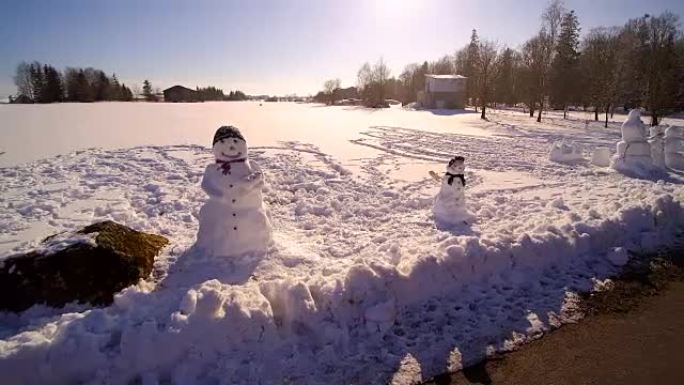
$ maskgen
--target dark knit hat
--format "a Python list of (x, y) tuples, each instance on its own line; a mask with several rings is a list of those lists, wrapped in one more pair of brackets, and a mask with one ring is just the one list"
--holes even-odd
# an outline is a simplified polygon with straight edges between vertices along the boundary
[(212, 146), (216, 144), (219, 140), (230, 138), (238, 138), (244, 141), (246, 140), (244, 138), (237, 127), (231, 126), (223, 126), (218, 128), (214, 136)]
[(464, 159), (465, 160), (463, 156), (456, 156), (450, 160), (448, 164), (448, 166), (451, 166), (455, 164), (456, 163), (464, 163)]

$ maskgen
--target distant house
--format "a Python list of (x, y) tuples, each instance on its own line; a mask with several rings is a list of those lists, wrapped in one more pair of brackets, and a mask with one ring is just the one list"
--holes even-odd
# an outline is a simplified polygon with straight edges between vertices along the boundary
[(16, 98), (12, 98), (10, 95), (9, 103), (18, 104), (29, 104), (34, 103), (34, 101), (26, 95), (20, 94)]
[(165, 102), (196, 102), (200, 101), (199, 93), (197, 91), (178, 85), (176, 85), (163, 91), (164, 99)]
[(425, 74), (425, 90), (418, 92), (418, 101), (421, 106), (425, 108), (437, 109), (444, 108), (465, 108), (465, 103), (466, 77), (459, 75), (441, 75)]

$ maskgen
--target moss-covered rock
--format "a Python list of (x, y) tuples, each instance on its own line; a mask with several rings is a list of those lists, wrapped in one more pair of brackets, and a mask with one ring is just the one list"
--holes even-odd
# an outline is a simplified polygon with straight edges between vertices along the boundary
[(0, 310), (21, 311), (40, 303), (58, 307), (74, 301), (96, 305), (109, 305), (113, 300), (113, 295), (124, 288), (136, 283), (139, 279), (147, 277), (152, 271), (154, 258), (169, 241), (162, 236), (140, 232), (110, 221), (92, 224), (72, 234), (59, 234), (46, 238), (43, 242), (45, 248), (10, 257), (0, 262)]

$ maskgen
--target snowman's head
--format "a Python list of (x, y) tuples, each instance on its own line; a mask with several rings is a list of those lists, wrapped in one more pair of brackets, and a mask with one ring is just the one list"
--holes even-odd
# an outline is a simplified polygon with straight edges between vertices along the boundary
[(446, 169), (448, 173), (455, 174), (464, 174), (465, 167), (464, 164), (464, 157), (460, 156), (456, 156), (450, 160), (448, 164)]
[(640, 110), (636, 108), (631, 110), (630, 111), (628, 115), (627, 121), (632, 122), (641, 122), (640, 115)]
[(214, 136), (212, 150), (217, 160), (230, 161), (230, 160), (247, 159), (247, 147), (245, 139), (237, 128), (232, 126), (221, 126), (216, 132)]

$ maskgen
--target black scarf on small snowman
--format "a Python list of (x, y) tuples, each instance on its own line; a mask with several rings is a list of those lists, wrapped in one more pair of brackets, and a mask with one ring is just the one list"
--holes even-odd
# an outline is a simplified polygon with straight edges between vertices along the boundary
[(447, 172), (444, 174), (450, 177), (449, 178), (447, 181), (448, 185), (452, 185), (453, 181), (455, 178), (459, 178), (461, 182), (463, 187), (465, 187), (466, 183), (465, 181), (464, 174), (454, 174)]

